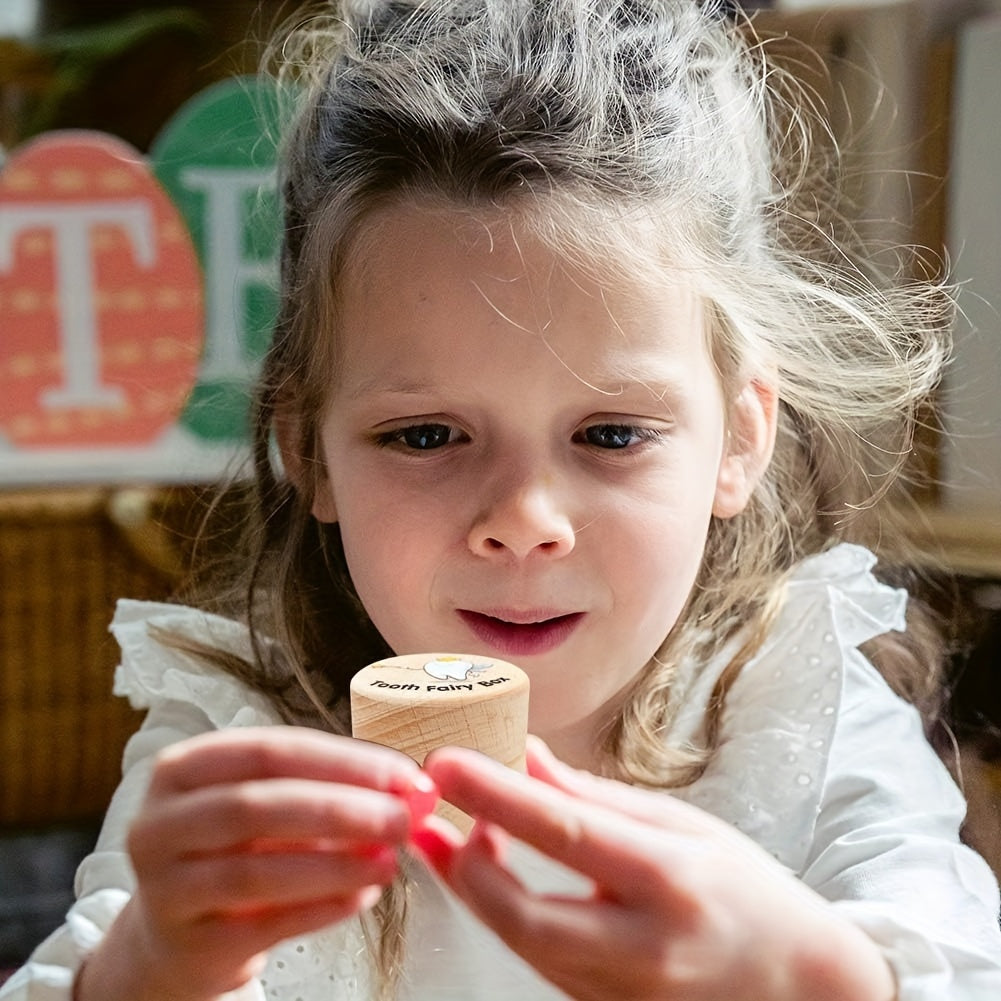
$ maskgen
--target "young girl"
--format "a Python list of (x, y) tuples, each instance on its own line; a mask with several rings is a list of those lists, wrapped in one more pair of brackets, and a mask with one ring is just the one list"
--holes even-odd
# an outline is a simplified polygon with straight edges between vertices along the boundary
[[(948, 301), (941, 289), (885, 280), (836, 242), (821, 211), (830, 199), (803, 167), (808, 127), (780, 93), (785, 85), (717, 4), (678, 0), (346, 0), (307, 18), (283, 47), (305, 101), (286, 144), (283, 303), (258, 397), (256, 453), (260, 529), (242, 596), (216, 586), (213, 610), (122, 602), (112, 627), (123, 649), (117, 689), (150, 712), (126, 753), (125, 774), (95, 853), (83, 864), (70, 917), (0, 993), (6, 999), (101, 1001), (553, 998), (711, 1001), (983, 1001), (1001, 996), (997, 885), (984, 863), (958, 841), (963, 799), (924, 738), (920, 713), (891, 689), (931, 707), (936, 658), (927, 630), (907, 628), (904, 594), (875, 577), (868, 514), (908, 452), (915, 411), (935, 384), (947, 349)], [(422, 770), (399, 753), (344, 736), (349, 676), (388, 652), (465, 651), (517, 661), (532, 678), (528, 775), (452, 747), (435, 752)], [(429, 814), (438, 794), (478, 819), (468, 839)]]

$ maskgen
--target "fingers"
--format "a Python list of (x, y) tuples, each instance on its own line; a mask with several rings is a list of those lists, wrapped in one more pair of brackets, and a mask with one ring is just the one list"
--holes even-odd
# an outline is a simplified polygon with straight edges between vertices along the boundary
[(239, 728), (200, 735), (167, 748), (159, 755), (151, 789), (155, 793), (174, 793), (202, 787), (263, 778), (295, 778), (340, 782), (403, 795), (428, 792), (428, 785), (416, 763), (397, 751), (352, 738), (340, 737), (302, 727)]
[(194, 856), (252, 844), (269, 843), (275, 846), (357, 842), (398, 844), (405, 840), (411, 825), (411, 811), (401, 798), (343, 784), (293, 779), (270, 779), (209, 787), (152, 801), (133, 826), (133, 841), (141, 844), (151, 840), (146, 833), (157, 832), (151, 847), (161, 852)]
[(448, 822), (432, 814), (415, 826), (410, 837), (410, 844), (429, 865), (441, 875), (448, 872), (456, 855), (464, 846), (465, 840), (456, 828)]
[(528, 774), (541, 779), (554, 786), (560, 786), (565, 783), (568, 787), (573, 784), (572, 777), (576, 772), (560, 762), (542, 739), (530, 734), (526, 740), (526, 766)]
[(517, 953), (553, 983), (580, 1001), (626, 995), (624, 985), (626, 978), (632, 986), (630, 996), (648, 996), (637, 985), (655, 983), (661, 958), (662, 938), (653, 932), (657, 922), (636, 920), (632, 911), (597, 895), (583, 898), (540, 896), (528, 892), (504, 865), (506, 835), (494, 825), (477, 823), (464, 849), (453, 858), (450, 881), (457, 894)]
[[(785, 981), (776, 995), (776, 970), (788, 970), (784, 957), (842, 956), (838, 930), (821, 900), (738, 830), (669, 795), (638, 789), (565, 767), (534, 740), (527, 751), (528, 775), (502, 767), (475, 752), (451, 747), (431, 754), (424, 765), (447, 800), (477, 819), (465, 845), (440, 844), (432, 862), (461, 899), (517, 953), (577, 1001), (612, 997), (698, 999), (815, 996), (813, 971), (807, 969), (805, 982)], [(575, 897), (539, 893), (521, 884), (505, 864), (505, 845), (511, 835), (591, 879), (593, 893)], [(880, 956), (863, 978), (883, 991), (886, 967)]]
[(529, 775), (575, 798), (602, 805), (643, 823), (696, 837), (704, 835), (711, 828), (715, 834), (723, 836), (731, 828), (710, 815), (659, 790), (651, 791), (570, 767), (556, 758), (543, 741), (530, 735), (526, 749), (527, 771)]
[(276, 907), (257, 913), (243, 914), (215, 924), (199, 926), (204, 946), (211, 947), (212, 943), (205, 940), (205, 936), (212, 934), (211, 928), (220, 940), (231, 940), (237, 935), (247, 953), (252, 956), (265, 951), (279, 941), (295, 937), (338, 922), (374, 906), (383, 892), (383, 886), (375, 885), (364, 887), (350, 895), (299, 903), (283, 908)]
[(371, 905), (398, 873), (398, 855), (415, 825), (422, 823), (437, 801), (437, 789), (412, 760), (388, 748), (299, 728), (270, 727), (214, 732), (172, 746), (158, 756), (145, 800), (129, 832), (128, 845), (137, 879), (136, 908), (156, 956), (172, 955), (194, 971), (204, 959), (214, 969), (237, 971), (259, 951), (292, 934), (338, 920)]
[(158, 756), (144, 807), (133, 827), (130, 845), (140, 858), (195, 856), (267, 842), (272, 848), (354, 842), (400, 845), (412, 827), (432, 811), (437, 800), (436, 786), (406, 755), (372, 744), (290, 726), (211, 733), (174, 745)]
[(398, 867), (396, 853), (386, 848), (376, 848), (366, 852), (292, 852), (270, 853), (241, 852), (189, 861), (174, 867), (169, 884), (160, 886), (158, 903), (165, 910), (169, 907), (172, 923), (202, 923), (219, 918), (255, 917), (273, 916), (276, 912), (313, 905), (338, 903), (346, 908), (360, 892), (371, 887), (381, 888), (395, 877)]
[(228, 853), (238, 857), (268, 853), (331, 855), (342, 847), (361, 852), (373, 846), (400, 847), (406, 840), (412, 825), (432, 808), (437, 795), (433, 785), (409, 759), (384, 748), (296, 728), (269, 728), (206, 735), (171, 747), (158, 758), (147, 798), (129, 833), (129, 849), (139, 874), (166, 873), (179, 864), (214, 858), (220, 867)]
[[(591, 802), (494, 763), (475, 752), (450, 747), (431, 755), (425, 765), (446, 799), (474, 817), (493, 822), (506, 831), (589, 878), (608, 891), (637, 900), (662, 898), (663, 860), (674, 851), (691, 848), (685, 836), (633, 823), (624, 823), (620, 812), (601, 803)], [(669, 797), (659, 797), (669, 809)]]

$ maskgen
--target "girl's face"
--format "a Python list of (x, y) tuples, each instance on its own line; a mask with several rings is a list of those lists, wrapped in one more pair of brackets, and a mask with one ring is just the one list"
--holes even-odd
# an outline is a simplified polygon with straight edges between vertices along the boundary
[(324, 521), (338, 521), (353, 582), (376, 627), (396, 653), (450, 651), (517, 662), (532, 678), (530, 727), (566, 759), (584, 766), (594, 762), (602, 730), (677, 620), (698, 572), (711, 514), (729, 518), (742, 508), (771, 446), (772, 399), (768, 388), (749, 382), (728, 410), (707, 345), (701, 303), (681, 284), (609, 289), (497, 219), (491, 227), (455, 213), (399, 208), (376, 215), (339, 287), (338, 364), (320, 431), (324, 471), (313, 513)]

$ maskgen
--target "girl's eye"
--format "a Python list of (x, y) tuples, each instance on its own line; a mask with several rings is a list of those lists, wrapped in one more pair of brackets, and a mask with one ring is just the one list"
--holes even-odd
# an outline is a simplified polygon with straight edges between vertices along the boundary
[(650, 439), (655, 436), (655, 432), (629, 425), (609, 424), (595, 424), (582, 429), (578, 436), (582, 442), (597, 448), (613, 450), (620, 449), (625, 449)]
[(398, 444), (415, 451), (426, 451), (436, 449), (448, 444), (456, 439), (456, 430), (445, 424), (422, 424), (400, 428), (379, 436), (379, 443), (385, 445)]

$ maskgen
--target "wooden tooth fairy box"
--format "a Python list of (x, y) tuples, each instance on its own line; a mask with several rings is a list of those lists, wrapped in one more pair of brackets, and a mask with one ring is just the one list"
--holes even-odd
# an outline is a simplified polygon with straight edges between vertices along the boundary
[[(524, 770), (529, 701), (529, 681), (526, 673), (511, 663), (490, 658), (452, 654), (417, 654), (383, 659), (362, 669), (351, 681), (352, 732), (355, 737), (396, 748), (421, 763), (434, 748), (456, 745), (475, 749), (512, 768)], [(468, 827), (468, 818), (446, 807), (441, 812), (460, 827)]]

